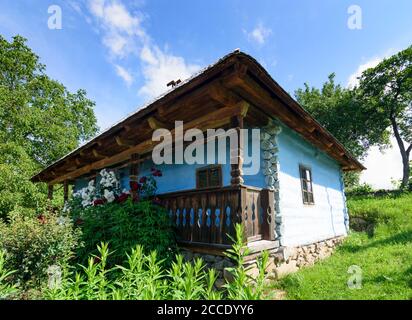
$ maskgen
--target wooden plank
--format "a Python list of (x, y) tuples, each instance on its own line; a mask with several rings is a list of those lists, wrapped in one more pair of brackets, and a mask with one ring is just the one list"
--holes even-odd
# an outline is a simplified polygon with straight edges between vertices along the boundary
[(272, 190), (264, 189), (261, 192), (261, 203), (263, 211), (262, 232), (263, 239), (268, 240), (275, 240), (274, 234), (275, 226), (274, 203), (275, 205), (274, 193)]

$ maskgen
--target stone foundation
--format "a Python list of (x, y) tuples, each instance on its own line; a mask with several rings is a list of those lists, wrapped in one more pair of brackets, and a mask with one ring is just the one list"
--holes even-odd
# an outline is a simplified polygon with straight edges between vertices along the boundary
[[(327, 258), (332, 254), (335, 247), (343, 242), (344, 236), (334, 238), (307, 245), (295, 247), (280, 247), (270, 250), (269, 260), (267, 268), (268, 278), (274, 279), (278, 279), (290, 273), (296, 272), (301, 268), (307, 266), (311, 266), (317, 261)], [(187, 249), (182, 249), (182, 253), (186, 261), (192, 261), (197, 258), (202, 258), (206, 264), (206, 268), (213, 268), (217, 270), (219, 274), (219, 278), (216, 282), (216, 288), (224, 284), (224, 278), (230, 281), (232, 275), (225, 269), (235, 265), (228, 257), (208, 254), (195, 253)], [(249, 273), (252, 277), (256, 277), (259, 271), (257, 267), (256, 260), (257, 254), (255, 253), (247, 257), (245, 262), (245, 266), (250, 268)]]

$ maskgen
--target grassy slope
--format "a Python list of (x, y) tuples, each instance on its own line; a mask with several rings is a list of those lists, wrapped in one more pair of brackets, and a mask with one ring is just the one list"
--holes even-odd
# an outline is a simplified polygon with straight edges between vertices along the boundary
[[(351, 232), (343, 245), (336, 250), (332, 257), (318, 263), (312, 267), (303, 269), (297, 273), (289, 276), (276, 283), (274, 287), (281, 288), (287, 292), (287, 299), (412, 299), (412, 194), (394, 198), (356, 199), (349, 199), (348, 204), (351, 216), (358, 216), (373, 220), (376, 224), (374, 235), (370, 236), (364, 232)], [(362, 268), (362, 289), (349, 289), (347, 283), (350, 276), (347, 269), (352, 265), (356, 265)]]

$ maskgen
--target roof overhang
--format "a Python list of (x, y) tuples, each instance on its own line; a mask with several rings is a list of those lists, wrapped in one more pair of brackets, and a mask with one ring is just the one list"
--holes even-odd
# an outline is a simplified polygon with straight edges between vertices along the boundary
[(239, 101), (247, 101), (254, 109), (248, 116), (252, 122), (259, 122), (262, 115), (279, 120), (298, 133), (304, 138), (340, 163), (344, 171), (365, 169), (363, 165), (353, 157), (337, 139), (323, 127), (282, 88), (254, 58), (239, 51), (234, 51), (171, 90), (157, 99), (143, 107), (46, 168), (32, 178), (32, 182), (45, 182), (53, 184), (75, 179), (97, 170), (127, 161), (132, 154), (149, 152), (155, 145), (151, 138), (153, 130), (160, 127), (172, 129), (175, 120), (183, 120), (185, 124), (184, 128), (199, 128), (203, 130), (227, 125), (233, 115), (243, 112)]

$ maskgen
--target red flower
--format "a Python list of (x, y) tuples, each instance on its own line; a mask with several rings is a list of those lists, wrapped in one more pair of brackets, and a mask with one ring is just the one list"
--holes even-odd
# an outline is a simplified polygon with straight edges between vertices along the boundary
[(160, 170), (156, 170), (151, 174), (155, 177), (162, 177), (162, 172)]
[(118, 203), (122, 203), (126, 201), (129, 197), (129, 194), (123, 193), (121, 194), (120, 194), (116, 200)]
[(139, 182), (143, 184), (146, 183), (147, 179), (147, 177), (146, 176), (142, 176), (139, 181)]
[(95, 201), (94, 199), (93, 205), (96, 206), (105, 204), (106, 201), (103, 199), (96, 199)]
[(46, 223), (46, 219), (44, 215), (42, 215), (42, 214), (37, 217), (37, 218), (41, 224), (45, 224)]
[(76, 225), (80, 225), (84, 223), (84, 220), (80, 218), (77, 218), (75, 222)]
[(141, 186), (138, 182), (134, 181), (130, 181), (130, 187), (132, 191), (136, 191), (140, 190)]

